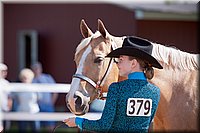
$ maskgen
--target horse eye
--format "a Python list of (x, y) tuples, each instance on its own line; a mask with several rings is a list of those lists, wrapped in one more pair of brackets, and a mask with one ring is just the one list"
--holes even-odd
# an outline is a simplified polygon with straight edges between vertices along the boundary
[(94, 63), (101, 63), (102, 62), (104, 58), (102, 57), (97, 57), (94, 61)]
[(119, 63), (119, 58), (114, 58), (114, 63)]

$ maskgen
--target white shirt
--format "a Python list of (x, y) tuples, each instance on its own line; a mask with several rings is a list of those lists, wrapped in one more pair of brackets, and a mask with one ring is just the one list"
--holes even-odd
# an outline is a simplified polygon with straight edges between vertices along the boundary
[(15, 98), (17, 101), (18, 102), (17, 111), (22, 112), (36, 113), (39, 112), (39, 106), (37, 102), (37, 93), (33, 92), (16, 92), (12, 94), (13, 98)]
[(0, 106), (3, 111), (8, 111), (9, 110), (8, 105), (8, 98), (9, 92), (6, 91), (7, 86), (8, 88), (9, 82), (8, 81), (2, 78), (0, 78), (0, 92), (1, 90), (0, 99)]
[[(6, 80), (2, 78), (0, 78), (0, 128), (4, 128), (3, 127), (2, 118), (2, 110), (7, 111), (9, 110), (8, 105), (8, 92), (5, 91), (8, 86), (9, 82)], [(2, 129), (0, 129), (1, 132)]]

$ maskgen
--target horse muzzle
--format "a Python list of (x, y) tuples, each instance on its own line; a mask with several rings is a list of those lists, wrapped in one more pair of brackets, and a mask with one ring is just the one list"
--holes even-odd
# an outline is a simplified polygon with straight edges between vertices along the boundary
[(80, 92), (78, 91), (77, 90), (72, 98), (70, 95), (66, 95), (66, 104), (68, 108), (73, 114), (78, 115), (82, 115), (86, 114), (89, 110), (89, 105), (90, 97), (85, 96)]

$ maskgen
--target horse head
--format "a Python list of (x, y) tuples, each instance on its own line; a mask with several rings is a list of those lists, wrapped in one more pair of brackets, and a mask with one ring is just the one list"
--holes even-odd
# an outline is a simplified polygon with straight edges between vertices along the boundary
[(118, 71), (116, 63), (114, 63), (114, 59), (106, 58), (105, 57), (111, 50), (121, 46), (123, 41), (123, 37), (115, 37), (109, 34), (101, 20), (98, 20), (98, 30), (94, 34), (87, 25), (84, 20), (81, 20), (80, 26), (80, 30), (82, 35), (84, 39), (81, 42), (76, 49), (74, 60), (76, 64), (77, 68), (75, 73), (73, 76), (69, 93), (66, 96), (66, 103), (68, 107), (71, 112), (77, 115), (82, 115), (88, 112), (89, 108), (89, 104), (95, 99), (98, 98), (108, 91), (108, 86), (113, 82), (118, 81)]

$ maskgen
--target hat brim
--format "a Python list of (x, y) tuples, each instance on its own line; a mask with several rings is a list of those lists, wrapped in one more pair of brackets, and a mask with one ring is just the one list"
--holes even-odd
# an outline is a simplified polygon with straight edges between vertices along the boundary
[(124, 55), (136, 57), (147, 61), (154, 67), (159, 69), (163, 69), (163, 68), (157, 60), (152, 56), (147, 53), (135, 48), (126, 47), (122, 47), (120, 48), (119, 48), (110, 52), (106, 57), (120, 58), (119, 57), (120, 55)]

